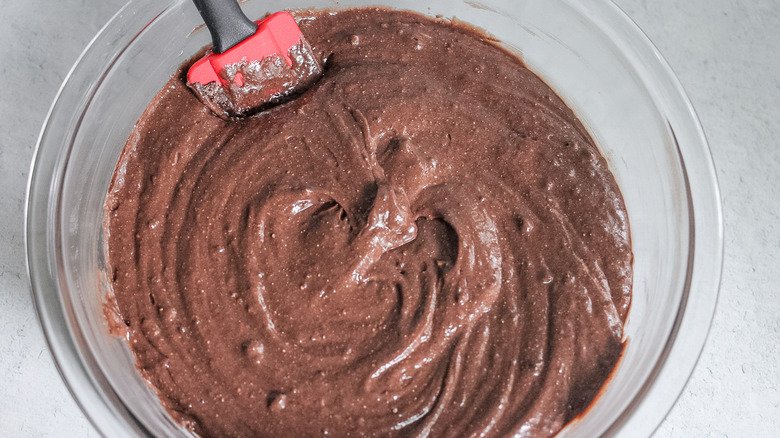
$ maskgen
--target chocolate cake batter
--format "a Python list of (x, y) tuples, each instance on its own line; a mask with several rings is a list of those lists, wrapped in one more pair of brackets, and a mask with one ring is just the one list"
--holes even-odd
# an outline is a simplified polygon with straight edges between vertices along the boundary
[(626, 212), (618, 187), (588, 133), (561, 99), (517, 59), (474, 30), (408, 13), (363, 9), (332, 13), (299, 14), (302, 30), (327, 67), (323, 77), (300, 97), (252, 117), (228, 122), (212, 114), (176, 74), (153, 100), (135, 128), (120, 159), (106, 202), (108, 254), (114, 293), (140, 370), (174, 418), (202, 436), (552, 436), (586, 409), (612, 371), (622, 351), (623, 325), (630, 302), (632, 259)]

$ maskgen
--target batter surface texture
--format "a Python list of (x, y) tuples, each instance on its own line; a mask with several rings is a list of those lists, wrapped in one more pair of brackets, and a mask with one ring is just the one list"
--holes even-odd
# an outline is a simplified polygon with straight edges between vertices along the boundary
[(626, 210), (615, 180), (584, 127), (561, 99), (517, 59), (474, 30), (408, 13), (363, 8), (350, 11), (297, 13), (303, 32), (327, 68), (319, 82), (296, 99), (249, 118), (225, 121), (204, 107), (177, 73), (152, 101), (125, 146), (106, 200), (107, 249), (115, 296), (138, 367), (174, 418), (202, 436), (543, 436), (552, 436), (587, 408), (612, 371), (623, 349), (623, 325), (630, 303), (632, 259)]

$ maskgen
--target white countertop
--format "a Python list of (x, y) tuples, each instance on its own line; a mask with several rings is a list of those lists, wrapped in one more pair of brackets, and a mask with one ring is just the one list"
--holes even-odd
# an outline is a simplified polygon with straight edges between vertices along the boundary
[[(780, 271), (780, 30), (780, 0), (616, 0), (657, 45), (680, 78), (698, 112), (710, 142), (722, 191), (726, 226), (725, 261), (720, 300), (710, 336), (699, 363), (680, 400), (655, 435), (659, 437), (780, 437), (780, 287), (774, 275)], [(0, 191), (0, 427), (0, 437), (99, 436), (75, 404), (57, 372), (34, 313), (25, 269), (23, 239), (23, 207), (27, 174), (37, 136), (46, 113), (67, 71), (90, 39), (124, 2), (120, 0), (0, 0)]]

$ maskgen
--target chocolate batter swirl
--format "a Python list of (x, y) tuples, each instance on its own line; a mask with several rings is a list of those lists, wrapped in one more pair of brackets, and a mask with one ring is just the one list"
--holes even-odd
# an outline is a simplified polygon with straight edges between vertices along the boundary
[(298, 17), (314, 51), (327, 60), (327, 74), (302, 97), (250, 118), (226, 122), (204, 108), (178, 75), (156, 96), (133, 132), (120, 159), (106, 203), (108, 250), (114, 292), (140, 370), (175, 418), (202, 436), (552, 436), (585, 409), (608, 377), (622, 350), (622, 328), (630, 301), (632, 259), (625, 206), (607, 164), (572, 111), (520, 61), (472, 30), (408, 13), (365, 9)]

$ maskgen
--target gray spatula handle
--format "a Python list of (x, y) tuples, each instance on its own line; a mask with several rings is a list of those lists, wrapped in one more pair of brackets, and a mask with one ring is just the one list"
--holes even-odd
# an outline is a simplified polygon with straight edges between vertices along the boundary
[(255, 34), (258, 25), (248, 18), (242, 11), (236, 0), (193, 0), (193, 1), (209, 30), (212, 37), (214, 53), (223, 53), (247, 38)]

